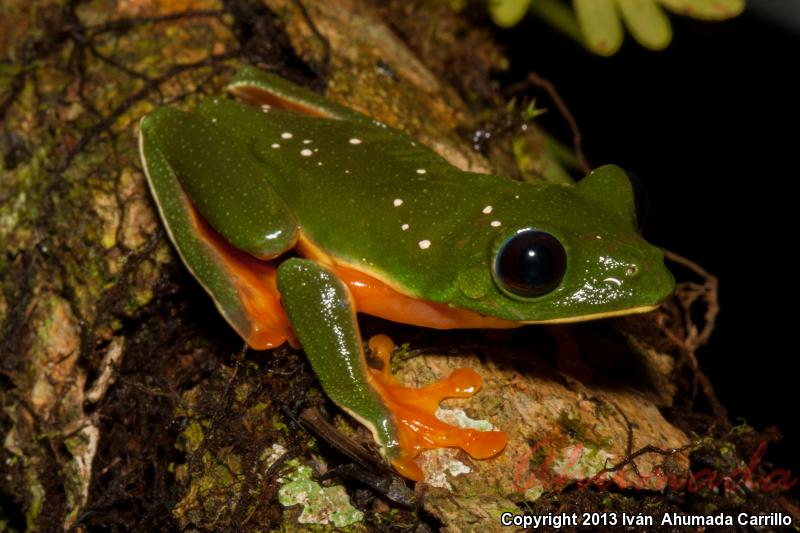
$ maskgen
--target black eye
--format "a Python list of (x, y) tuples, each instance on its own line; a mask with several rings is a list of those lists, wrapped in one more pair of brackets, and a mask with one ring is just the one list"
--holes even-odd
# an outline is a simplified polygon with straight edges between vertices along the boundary
[(497, 282), (508, 291), (521, 297), (536, 297), (552, 291), (562, 281), (566, 268), (566, 254), (564, 248), (556, 238), (544, 231), (528, 230), (512, 236), (501, 247), (496, 257), (494, 271)]

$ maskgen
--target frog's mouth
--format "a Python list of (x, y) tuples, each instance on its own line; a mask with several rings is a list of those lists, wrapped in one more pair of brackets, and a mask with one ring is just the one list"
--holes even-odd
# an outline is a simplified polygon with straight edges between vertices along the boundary
[(538, 320), (521, 321), (521, 323), (528, 325), (535, 324), (561, 324), (579, 322), (621, 316), (635, 314), (641, 314), (650, 312), (659, 308), (661, 304), (658, 304), (608, 311), (566, 317)]

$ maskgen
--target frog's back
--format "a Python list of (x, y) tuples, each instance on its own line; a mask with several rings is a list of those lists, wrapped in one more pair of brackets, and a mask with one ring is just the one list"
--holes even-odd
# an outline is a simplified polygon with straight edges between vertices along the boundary
[[(252, 109), (238, 106), (225, 112), (228, 123), (247, 125), (233, 128), (234, 134), (245, 139), (254, 155), (267, 170), (269, 183), (295, 214), (304, 240), (341, 263), (347, 264), (416, 293), (436, 297), (435, 291), (446, 291), (451, 284), (456, 250), (469, 254), (465, 249), (475, 245), (475, 253), (485, 254), (485, 244), (492, 234), (504, 231), (500, 205), (519, 200), (520, 184), (506, 178), (459, 171), (434, 152), (403, 133), (376, 122), (359, 122), (319, 118), (281, 110), (265, 110), (262, 120), (246, 121), (235, 116), (242, 112), (253, 113)], [(214, 105), (205, 106), (214, 120)]]

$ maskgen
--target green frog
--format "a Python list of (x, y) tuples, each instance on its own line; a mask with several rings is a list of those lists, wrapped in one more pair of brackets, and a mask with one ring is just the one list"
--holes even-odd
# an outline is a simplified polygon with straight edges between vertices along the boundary
[(472, 369), (459, 369), (446, 378), (422, 388), (403, 387), (389, 372), (389, 357), (395, 345), (387, 336), (373, 336), (368, 345), (383, 365), (380, 370), (368, 366), (357, 320), (357, 312), (430, 328), (512, 328), (527, 324), (567, 323), (655, 310), (674, 290), (674, 280), (659, 249), (642, 238), (638, 229), (634, 190), (627, 173), (613, 165), (597, 168), (575, 185), (518, 182), (505, 177), (461, 171), (412, 137), (271, 74), (245, 67), (227, 88), (236, 99), (223, 96), (205, 99), (190, 113), (163, 106), (142, 119), (140, 130), (141, 157), (151, 191), (167, 231), (185, 265), (208, 292), (223, 316), (254, 350), (269, 349), (287, 342), (304, 350), (328, 397), (370, 430), (383, 455), (402, 474), (414, 480), (423, 476), (414, 459), (422, 449), (458, 446), (477, 459), (491, 458), (506, 446), (505, 432), (456, 428), (436, 419), (435, 411), (443, 397), (469, 397), (480, 390), (481, 377)]

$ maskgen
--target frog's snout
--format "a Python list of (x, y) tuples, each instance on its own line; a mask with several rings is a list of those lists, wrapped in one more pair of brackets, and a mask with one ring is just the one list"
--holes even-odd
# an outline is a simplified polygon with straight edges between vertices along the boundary
[(595, 261), (596, 282), (602, 282), (597, 285), (597, 300), (604, 302), (608, 307), (630, 308), (653, 307), (659, 305), (674, 292), (675, 282), (673, 275), (665, 266), (663, 252), (658, 248), (647, 243), (638, 242), (617, 246), (612, 250), (606, 249)]
[(658, 251), (644, 260), (636, 264), (636, 272), (630, 277), (635, 279), (640, 288), (638, 292), (653, 305), (658, 305), (672, 295), (675, 289), (675, 279), (672, 273), (666, 266), (664, 260), (664, 256), (660, 249), (655, 249)]

